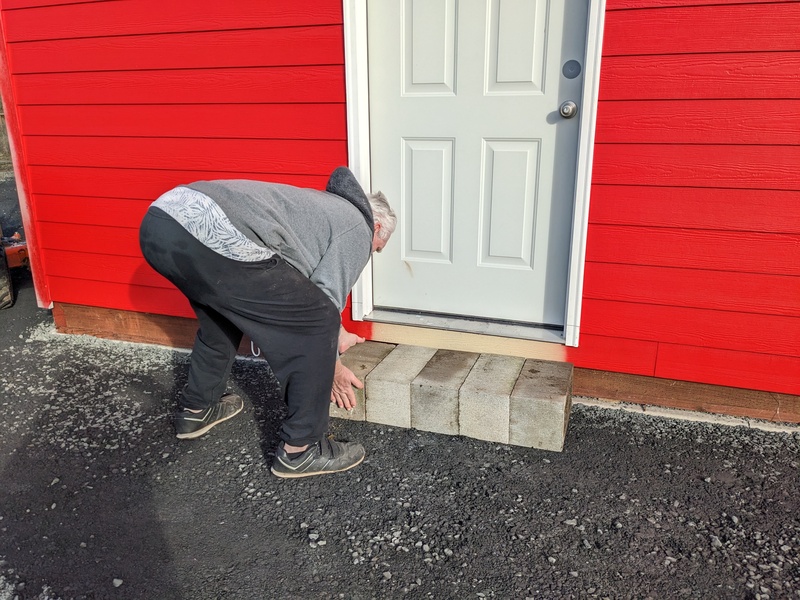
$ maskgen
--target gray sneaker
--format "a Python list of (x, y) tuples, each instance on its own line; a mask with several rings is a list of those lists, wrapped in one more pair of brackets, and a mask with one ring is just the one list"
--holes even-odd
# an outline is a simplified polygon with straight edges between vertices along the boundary
[(301, 455), (293, 460), (289, 458), (282, 444), (278, 447), (271, 470), (274, 475), (283, 478), (297, 478), (345, 471), (358, 465), (364, 460), (365, 451), (362, 445), (354, 442), (339, 442), (328, 438), (324, 438), (317, 443), (312, 445)]
[(219, 402), (198, 413), (193, 413), (187, 409), (176, 412), (173, 418), (177, 439), (192, 439), (202, 436), (219, 423), (229, 419), (241, 412), (243, 408), (243, 401), (238, 395), (229, 393), (223, 395)]

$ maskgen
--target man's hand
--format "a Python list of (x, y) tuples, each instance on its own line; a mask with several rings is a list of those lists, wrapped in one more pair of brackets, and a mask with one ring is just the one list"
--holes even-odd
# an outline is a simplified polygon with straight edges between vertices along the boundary
[(336, 404), (339, 407), (348, 410), (355, 408), (356, 404), (356, 398), (353, 390), (353, 386), (359, 389), (363, 389), (364, 385), (355, 375), (352, 371), (343, 365), (340, 360), (337, 360), (335, 370), (331, 396), (331, 402)]
[(343, 329), (345, 328), (340, 326), (340, 330), (338, 342), (338, 348), (339, 354), (342, 354), (350, 348), (358, 343), (363, 343), (366, 339)]

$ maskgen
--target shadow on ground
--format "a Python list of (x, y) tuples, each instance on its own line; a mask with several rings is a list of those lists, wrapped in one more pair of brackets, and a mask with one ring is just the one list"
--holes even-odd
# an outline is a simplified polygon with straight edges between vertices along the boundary
[[(152, 482), (159, 477), (153, 455), (157, 447), (169, 448), (160, 434), (163, 424), (161, 401), (151, 397), (140, 401), (150, 382), (146, 376), (127, 384), (136, 390), (134, 402), (116, 393), (106, 393), (114, 384), (85, 371), (83, 361), (70, 360), (69, 356), (39, 356), (39, 378), (20, 382), (24, 395), (10, 394), (4, 400), (6, 432), (3, 436), (1, 505), (4, 539), (12, 544), (2, 549), (6, 561), (17, 568), (29, 593), (38, 593), (45, 586), (53, 586), (63, 597), (108, 598), (116, 587), (128, 586), (114, 597), (147, 597), (143, 594), (126, 594), (144, 581), (168, 598), (181, 598), (171, 566), (173, 560), (171, 548), (163, 533), (162, 515), (157, 514)], [(134, 441), (142, 435), (161, 441), (145, 450)], [(19, 366), (12, 360), (3, 364), (16, 370)], [(94, 393), (84, 395), (87, 385)]]
[[(286, 546), (281, 535), (263, 545), (270, 527), (258, 524), (259, 551), (255, 553), (248, 540), (253, 521), (240, 515), (241, 494), (251, 470), (257, 470), (265, 477), (265, 462), (260, 449), (260, 432), (251, 414), (229, 427), (223, 437), (211, 436), (197, 443), (175, 440), (169, 421), (177, 393), (186, 381), (187, 354), (172, 351), (54, 334), (40, 313), (37, 327), (1, 352), (4, 369), (3, 428), (0, 437), (0, 514), (2, 567), (9, 567), (4, 580), (20, 598), (36, 597), (45, 590), (45, 597), (80, 598), (231, 598), (244, 583), (238, 563), (247, 563), (259, 571), (274, 572), (268, 558)], [(258, 421), (266, 431), (275, 431), (282, 407), (271, 409), (261, 408)], [(248, 384), (246, 363), (237, 377)], [(253, 597), (269, 597), (263, 586)], [(270, 413), (279, 416), (269, 424)]]

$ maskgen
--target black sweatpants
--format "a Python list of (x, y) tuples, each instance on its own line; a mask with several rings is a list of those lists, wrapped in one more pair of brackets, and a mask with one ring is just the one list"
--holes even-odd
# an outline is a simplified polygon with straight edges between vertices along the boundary
[(327, 430), (330, 398), (337, 351), (340, 316), (335, 306), (324, 292), (278, 256), (260, 262), (243, 262), (229, 259), (207, 248), (166, 213), (152, 206), (143, 220), (140, 230), (140, 244), (144, 257), (153, 268), (176, 286), (189, 300), (199, 320), (199, 328), (192, 352), (188, 382), (179, 403), (183, 408), (203, 409), (218, 401), (223, 393), (243, 332), (258, 345), (278, 380), (288, 408), (288, 415), (281, 428), (280, 437), (289, 444), (300, 446), (313, 443), (322, 438)]

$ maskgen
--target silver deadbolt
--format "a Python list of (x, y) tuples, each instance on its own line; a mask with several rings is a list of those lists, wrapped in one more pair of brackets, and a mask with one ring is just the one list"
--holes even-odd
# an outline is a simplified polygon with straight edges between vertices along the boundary
[(572, 101), (566, 101), (562, 103), (559, 109), (559, 113), (563, 118), (568, 119), (572, 118), (576, 115), (578, 111), (576, 103)]

